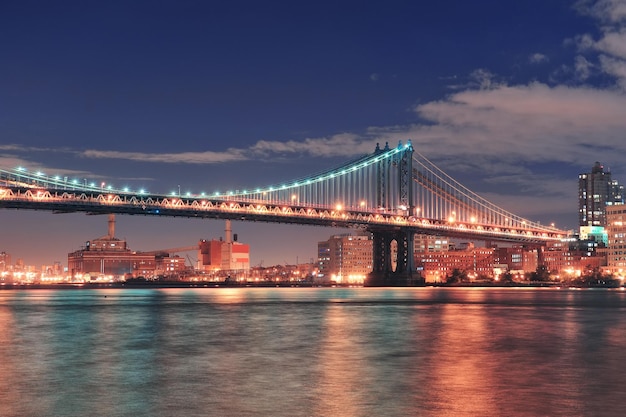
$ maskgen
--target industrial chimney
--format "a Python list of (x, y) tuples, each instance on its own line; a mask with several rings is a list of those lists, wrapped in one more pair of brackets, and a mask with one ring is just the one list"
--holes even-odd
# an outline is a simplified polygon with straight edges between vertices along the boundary
[(115, 235), (115, 215), (113, 214), (109, 214), (108, 219), (108, 238), (110, 239), (114, 239)]
[(230, 220), (226, 220), (225, 233), (225, 242), (228, 243), (232, 243), (232, 237), (231, 222)]

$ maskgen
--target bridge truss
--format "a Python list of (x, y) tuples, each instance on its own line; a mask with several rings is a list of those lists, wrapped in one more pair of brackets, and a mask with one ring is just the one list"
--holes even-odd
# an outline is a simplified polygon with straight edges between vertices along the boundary
[[(0, 208), (46, 210), (56, 212), (84, 212), (92, 214), (117, 213), (121, 214), (242, 220), (356, 228), (373, 233), (374, 259), (371, 283), (384, 285), (409, 280), (413, 271), (413, 241), (416, 233), (481, 240), (519, 242), (539, 244), (564, 238), (567, 232), (522, 218), (486, 200), (452, 178), (419, 153), (408, 143), (391, 148), (387, 145), (382, 149), (377, 145), (374, 152), (331, 170), (278, 185), (205, 194), (155, 194), (140, 190), (118, 189), (106, 186), (28, 171), (22, 168), (7, 170), (0, 169)], [(397, 251), (391, 250), (394, 241)]]

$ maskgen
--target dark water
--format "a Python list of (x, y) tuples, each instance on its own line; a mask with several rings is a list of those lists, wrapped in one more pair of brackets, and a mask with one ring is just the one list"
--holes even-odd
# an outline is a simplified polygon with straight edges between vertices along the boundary
[(626, 416), (626, 292), (618, 290), (498, 289), (419, 288), (415, 289), (346, 289), (250, 289), (22, 290), (0, 291), (0, 416), (613, 416)]

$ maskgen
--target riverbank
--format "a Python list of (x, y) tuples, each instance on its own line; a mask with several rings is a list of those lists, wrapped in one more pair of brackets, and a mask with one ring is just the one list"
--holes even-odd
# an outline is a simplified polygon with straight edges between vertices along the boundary
[[(333, 283), (329, 284), (321, 284), (304, 281), (300, 282), (222, 282), (194, 282), (172, 281), (125, 281), (127, 282), (96, 283), (22, 284), (0, 284), (0, 290), (37, 290), (90, 289), (113, 288), (119, 289), (128, 288), (245, 288), (253, 287), (266, 288), (301, 288), (334, 287), (362, 287), (362, 285)], [(462, 288), (553, 288), (557, 289), (578, 288), (624, 288), (624, 286), (612, 284), (580, 285), (552, 282), (532, 282), (528, 283), (456, 283), (452, 284), (442, 283), (427, 283), (413, 287), (439, 287)], [(388, 288), (399, 288), (398, 286)]]

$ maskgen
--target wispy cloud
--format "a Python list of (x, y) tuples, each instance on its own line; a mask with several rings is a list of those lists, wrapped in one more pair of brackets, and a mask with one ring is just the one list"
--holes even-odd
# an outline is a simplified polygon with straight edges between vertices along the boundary
[(599, 62), (601, 70), (617, 80), (617, 85), (626, 92), (626, 0), (599, 0), (594, 2), (590, 0), (581, 0), (574, 5), (580, 13), (588, 15), (599, 21), (601, 34), (596, 40), (591, 34), (583, 34), (577, 38), (579, 48), (583, 51), (593, 51), (599, 53)]
[(451, 95), (445, 100), (423, 104), (415, 108), (416, 112), (431, 124), (414, 126), (405, 134), (428, 146), (430, 155), (446, 155), (452, 145), (458, 155), (489, 155), (506, 160), (577, 162), (589, 154), (589, 144), (594, 142), (617, 152), (626, 152), (626, 142), (623, 135), (626, 128), (626, 95), (613, 90), (600, 90), (587, 87), (552, 87), (538, 83), (519, 86), (501, 86), (488, 90), (469, 90)]
[(134, 152), (91, 150), (83, 151), (79, 153), (82, 157), (98, 159), (121, 159), (139, 162), (174, 163), (201, 164), (208, 164), (232, 162), (243, 161), (249, 159), (244, 150), (232, 148), (222, 152), (209, 151), (193, 152), (167, 153), (156, 153)]
[(547, 56), (543, 54), (539, 53), (535, 53), (529, 56), (529, 62), (532, 64), (538, 64), (542, 63), (550, 61), (549, 60)]

